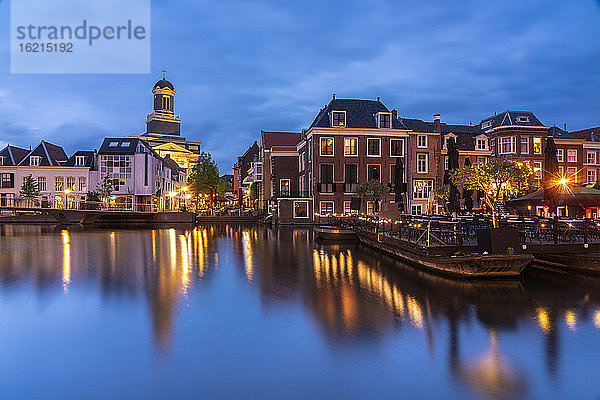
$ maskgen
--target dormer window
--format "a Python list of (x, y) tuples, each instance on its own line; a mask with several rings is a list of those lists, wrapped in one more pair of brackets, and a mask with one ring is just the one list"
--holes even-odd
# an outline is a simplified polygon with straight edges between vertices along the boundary
[(346, 125), (346, 112), (344, 111), (332, 111), (331, 114), (331, 119), (332, 127), (345, 127)]
[(0, 156), (0, 166), (4, 165), (4, 156)]
[(487, 139), (483, 138), (477, 138), (476, 141), (476, 149), (479, 150), (487, 150)]
[(391, 113), (385, 113), (381, 112), (377, 114), (378, 118), (378, 127), (381, 129), (391, 129)]
[(490, 121), (486, 121), (482, 123), (481, 127), (482, 129), (486, 129), (490, 128), (492, 124), (491, 119)]
[(41, 157), (39, 156), (31, 156), (30, 159), (30, 166), (38, 166), (40, 165), (40, 161)]
[(518, 116), (517, 118), (517, 122), (522, 123), (529, 123), (530, 121), (528, 116)]
[(119, 146), (119, 142), (117, 141), (112, 141), (110, 142), (109, 143), (109, 147), (117, 147)]
[(83, 166), (85, 165), (85, 161), (86, 157), (84, 156), (76, 156), (75, 159), (75, 166)]

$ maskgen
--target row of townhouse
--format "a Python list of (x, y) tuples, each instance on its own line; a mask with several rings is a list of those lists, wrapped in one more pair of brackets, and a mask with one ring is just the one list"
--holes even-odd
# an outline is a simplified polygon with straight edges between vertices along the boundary
[(64, 208), (78, 208), (86, 198), (88, 192), (95, 189), (107, 176), (112, 187), (112, 192), (109, 200), (112, 206), (117, 208), (141, 211), (177, 209), (181, 198), (181, 188), (186, 184), (186, 172), (168, 157), (162, 157), (145, 141), (135, 138), (106, 138), (98, 151), (78, 151), (69, 157), (61, 146), (43, 141), (34, 148), (29, 150), (10, 145), (0, 150), (0, 206), (7, 207), (19, 205), (20, 193), (23, 183), (29, 175), (33, 178), (40, 192), (40, 203), (41, 207)]
[[(435, 114), (432, 121), (399, 117), (396, 110), (389, 110), (380, 100), (338, 99), (334, 98), (318, 112), (310, 126), (300, 132), (278, 132), (262, 131), (259, 148), (254, 154), (253, 165), (261, 166), (259, 207), (271, 212), (282, 223), (311, 222), (315, 215), (341, 214), (353, 212), (358, 204), (352, 201), (357, 184), (370, 180), (377, 180), (389, 185), (390, 193), (382, 202), (382, 209), (397, 210), (394, 186), (397, 160), (402, 161), (406, 192), (403, 196), (404, 208), (414, 214), (441, 212), (442, 206), (433, 199), (433, 190), (443, 185), (443, 178), (447, 165), (447, 143), (453, 137), (459, 151), (459, 166), (463, 167), (465, 163), (487, 162), (490, 157), (500, 156), (527, 163), (534, 173), (523, 186), (526, 191), (541, 187), (545, 148), (547, 136), (553, 136), (558, 149), (559, 173), (576, 183), (595, 182), (600, 178), (600, 127), (576, 132), (544, 125), (531, 111), (506, 111), (489, 117), (474, 125), (447, 124), (442, 122), (439, 114)], [(375, 207), (369, 202), (360, 202), (359, 213), (371, 213)], [(250, 177), (253, 169), (244, 170), (238, 165), (239, 173)]]

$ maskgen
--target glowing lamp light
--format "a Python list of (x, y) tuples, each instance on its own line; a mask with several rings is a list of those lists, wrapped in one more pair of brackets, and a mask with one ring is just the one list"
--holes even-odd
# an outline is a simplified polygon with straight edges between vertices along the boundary
[(71, 189), (67, 188), (64, 190), (64, 193), (68, 195), (70, 192), (71, 194)]
[(183, 186), (182, 189), (184, 192), (189, 190), (189, 187), (187, 186)]

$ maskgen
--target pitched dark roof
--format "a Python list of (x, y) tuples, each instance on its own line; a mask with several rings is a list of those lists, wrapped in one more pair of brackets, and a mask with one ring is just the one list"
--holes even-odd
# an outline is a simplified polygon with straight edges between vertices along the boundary
[(482, 130), (486, 130), (502, 126), (543, 126), (543, 124), (531, 111), (512, 111), (509, 110), (482, 120), (479, 125)]
[(132, 155), (137, 153), (137, 146), (140, 142), (143, 145), (152, 152), (154, 152), (151, 147), (145, 144), (142, 140), (135, 138), (105, 138), (98, 152), (99, 154), (108, 155)]
[[(310, 127), (331, 127), (330, 116), (330, 111), (346, 111), (346, 128), (377, 128), (377, 123), (375, 114), (379, 112), (390, 112), (390, 110), (378, 100), (348, 99), (336, 99), (334, 98), (322, 109), (318, 113)], [(392, 127), (395, 129), (406, 129), (403, 123), (397, 118), (392, 118)]]
[(21, 162), (23, 158), (24, 158), (29, 154), (29, 150), (10, 145), (8, 145), (1, 150), (0, 151), (0, 156), (5, 158), (3, 160), (3, 165), (15, 166)]
[(36, 156), (40, 157), (40, 166), (61, 166), (68, 158), (63, 148), (62, 147), (45, 141), (41, 141), (38, 145), (23, 158), (17, 165), (26, 166), (30, 165), (30, 160), (31, 156)]
[[(72, 167), (74, 166), (79, 167), (93, 167), (94, 163), (94, 151), (77, 151), (67, 160), (61, 165), (65, 166)], [(76, 165), (76, 161), (77, 157), (85, 157), (84, 165)]]
[(261, 146), (266, 149), (270, 149), (276, 146), (296, 146), (300, 142), (301, 138), (301, 134), (296, 132), (279, 132), (261, 131)]
[(588, 141), (596, 142), (600, 142), (600, 127), (592, 127), (594, 128), (590, 128), (582, 130), (570, 132), (573, 136), (580, 139), (584, 139)]
[(173, 172), (174, 173), (178, 173), (182, 171), (184, 171), (184, 169), (179, 166), (176, 161), (175, 161), (168, 155), (163, 158), (163, 161), (166, 167), (170, 168)]

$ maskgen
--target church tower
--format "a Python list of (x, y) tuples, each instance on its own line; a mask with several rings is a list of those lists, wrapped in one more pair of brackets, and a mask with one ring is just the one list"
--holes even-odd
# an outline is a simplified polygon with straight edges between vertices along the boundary
[(154, 98), (154, 109), (152, 113), (147, 116), (146, 129), (146, 134), (155, 135), (159, 135), (180, 136), (180, 126), (181, 122), (179, 114), (174, 114), (174, 104), (175, 90), (173, 84), (166, 79), (166, 70), (163, 70), (163, 78), (155, 84), (152, 91)]

